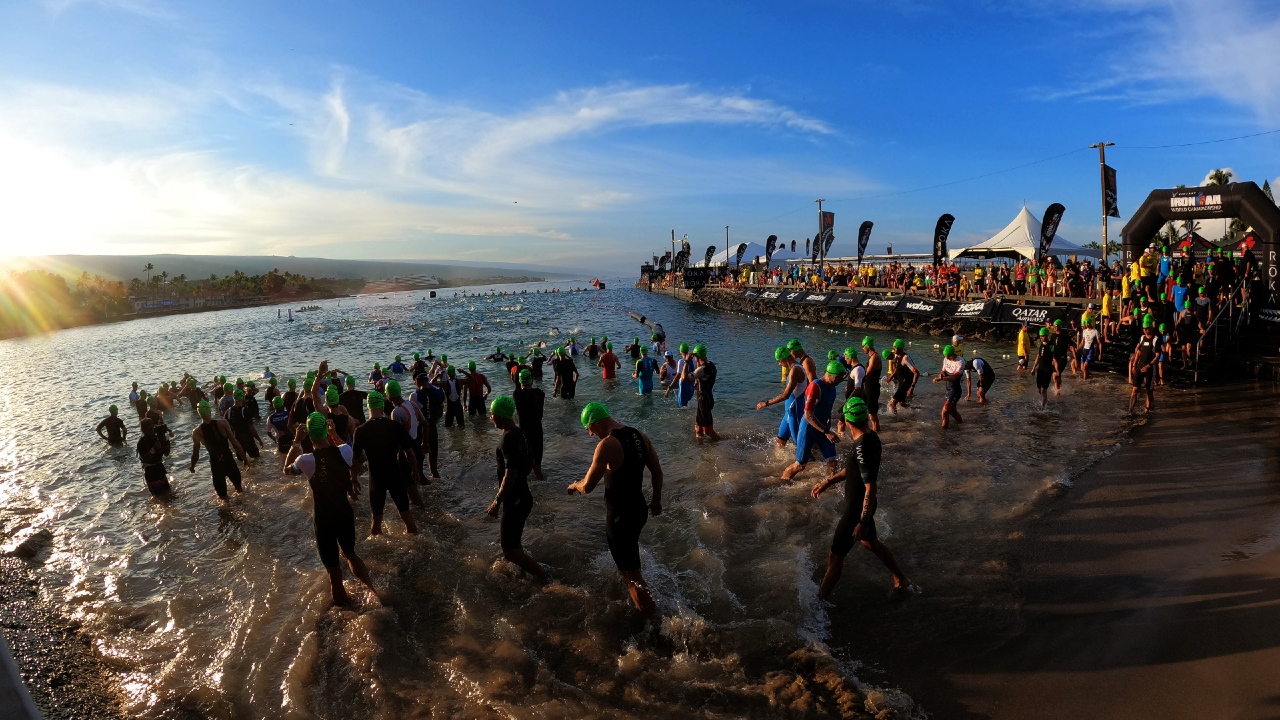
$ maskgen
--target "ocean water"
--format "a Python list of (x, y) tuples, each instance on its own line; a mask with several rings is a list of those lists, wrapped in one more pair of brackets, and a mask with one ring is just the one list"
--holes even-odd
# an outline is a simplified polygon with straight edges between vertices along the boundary
[[(42, 591), (80, 621), (119, 678), (129, 715), (144, 718), (259, 718), (852, 717), (890, 707), (918, 713), (908, 696), (867, 686), (857, 677), (859, 650), (832, 632), (831, 609), (815, 595), (842, 500), (838, 490), (810, 499), (820, 462), (789, 484), (778, 479), (793, 453), (773, 446), (781, 407), (755, 412), (755, 403), (781, 390), (772, 349), (797, 336), (815, 356), (856, 343), (864, 333), (727, 314), (630, 289), (534, 295), (551, 284), (492, 287), (529, 292), (515, 296), (424, 299), (422, 292), (321, 301), (322, 310), (279, 321), (276, 306), (134, 321), (0, 343), (0, 472), (0, 508), (7, 532), (48, 527), (55, 541), (39, 559)], [(660, 395), (640, 397), (629, 377), (606, 382), (581, 358), (577, 399), (547, 399), (545, 482), (531, 481), (536, 504), (524, 535), (525, 548), (548, 568), (553, 581), (542, 587), (500, 559), (497, 522), (483, 513), (497, 486), (492, 452), (500, 433), (483, 423), (441, 431), (441, 481), (421, 489), (428, 509), (415, 511), (422, 534), (409, 537), (392, 511), (383, 536), (369, 538), (367, 495), (357, 502), (358, 547), (386, 601), (380, 604), (347, 575), (354, 607), (335, 609), (314, 545), (306, 480), (281, 476), (280, 458), (270, 449), (245, 473), (245, 492), (218, 503), (203, 460), (194, 475), (186, 471), (195, 416), (185, 405), (168, 418), (177, 435), (169, 465), (174, 492), (167, 501), (150, 498), (131, 447), (111, 448), (92, 429), (114, 401), (134, 433), (137, 421), (124, 403), (132, 380), (148, 389), (183, 375), (258, 378), (266, 364), (282, 379), (302, 376), (321, 360), (363, 376), (375, 363), (432, 349), (459, 364), (505, 346), (607, 335), (620, 347), (645, 329), (626, 314), (628, 309), (661, 321), (674, 344), (703, 342), (718, 365), (716, 426), (724, 441), (699, 445), (693, 438), (693, 412)], [(910, 575), (928, 591), (958, 577), (992, 572), (993, 554), (1010, 524), (1118, 442), (1127, 393), (1112, 377), (1073, 381), (1040, 412), (1031, 379), (1014, 371), (1008, 345), (967, 345), (998, 368), (990, 407), (962, 406), (966, 423), (948, 432), (937, 427), (943, 391), (922, 378), (913, 408), (881, 416), (885, 451), (878, 527)], [(653, 439), (665, 470), (664, 513), (648, 522), (641, 537), (643, 570), (659, 602), (659, 617), (646, 622), (632, 608), (605, 546), (603, 492), (569, 497), (564, 487), (583, 477), (595, 444), (576, 421), (582, 405), (597, 398)], [(890, 584), (888, 573), (862, 561), (835, 592), (836, 605), (864, 602), (851, 588)], [(906, 336), (921, 371), (938, 371), (938, 339)], [(510, 386), (498, 369), (488, 373), (497, 392)], [(872, 332), (882, 348), (893, 336)]]

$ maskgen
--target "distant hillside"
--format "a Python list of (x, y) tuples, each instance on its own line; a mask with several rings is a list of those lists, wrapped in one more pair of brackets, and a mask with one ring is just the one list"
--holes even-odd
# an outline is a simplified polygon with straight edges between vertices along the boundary
[(409, 275), (438, 277), (447, 284), (456, 284), (460, 280), (481, 278), (493, 282), (501, 279), (518, 280), (559, 279), (579, 276), (566, 273), (550, 273), (539, 267), (522, 271), (518, 267), (503, 263), (506, 267), (391, 261), (342, 260), (273, 256), (220, 256), (163, 254), (159, 255), (57, 255), (14, 259), (10, 266), (16, 268), (39, 268), (68, 277), (78, 276), (85, 271), (112, 280), (128, 281), (133, 278), (146, 277), (144, 267), (148, 262), (154, 265), (153, 274), (168, 272), (170, 276), (185, 275), (189, 278), (206, 278), (211, 274), (222, 276), (231, 274), (238, 270), (248, 275), (264, 274), (273, 269), (312, 277), (359, 278), (374, 281)]

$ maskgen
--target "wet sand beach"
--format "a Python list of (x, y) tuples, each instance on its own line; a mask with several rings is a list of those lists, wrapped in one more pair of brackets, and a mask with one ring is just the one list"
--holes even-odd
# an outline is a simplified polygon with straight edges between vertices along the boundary
[(947, 634), (936, 617), (925, 627), (897, 627), (911, 641), (882, 655), (883, 666), (919, 704), (936, 717), (975, 718), (1280, 718), (1280, 406), (1276, 387), (1249, 383), (1200, 390), (1157, 392), (1157, 411), (1146, 425), (1134, 429), (1131, 442), (1076, 479), (1073, 486), (1014, 532), (1007, 554), (1011, 579), (1009, 600), (1019, 608), (1013, 616), (981, 610), (991, 599), (954, 613), (966, 629)]

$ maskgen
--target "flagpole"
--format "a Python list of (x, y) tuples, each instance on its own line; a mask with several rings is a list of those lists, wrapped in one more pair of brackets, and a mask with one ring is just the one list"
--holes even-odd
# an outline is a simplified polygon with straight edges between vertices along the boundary
[[(1102, 190), (1102, 248), (1103, 254), (1102, 261), (1105, 266), (1107, 262), (1109, 255), (1108, 212), (1105, 179), (1104, 175)], [(1089, 147), (1099, 149), (1100, 165), (1100, 170), (1105, 173), (1105, 147), (1115, 145), (1111, 142), (1098, 142)]]
[(822, 204), (825, 200), (820, 198), (815, 201), (818, 207), (818, 217), (819, 221), (818, 232), (815, 236), (815, 242), (819, 242), (819, 256), (818, 275), (821, 281), (823, 277), (823, 272), (825, 264), (825, 244), (823, 236), (822, 213)]

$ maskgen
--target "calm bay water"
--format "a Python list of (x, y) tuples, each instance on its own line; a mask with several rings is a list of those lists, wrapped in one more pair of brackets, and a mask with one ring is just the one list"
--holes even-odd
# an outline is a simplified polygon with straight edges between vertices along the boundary
[[(865, 334), (731, 315), (632, 290), (534, 295), (552, 285), (521, 285), (517, 296), (422, 299), (422, 292), (322, 301), (322, 309), (285, 324), (272, 306), (136, 321), (0, 343), (0, 487), (5, 528), (48, 527), (56, 539), (40, 570), (45, 591), (83, 624), (121, 679), (130, 716), (192, 718), (663, 717), (764, 715), (783, 705), (818, 715), (864, 711), (856, 675), (857, 649), (832, 636), (828, 608), (816, 600), (816, 584), (842, 502), (837, 491), (816, 502), (807, 496), (819, 465), (788, 485), (777, 478), (793, 453), (773, 447), (780, 406), (756, 413), (754, 403), (780, 391), (772, 349), (797, 336), (815, 356), (856, 343)], [(244, 493), (218, 504), (204, 463), (187, 473), (194, 414), (184, 406), (168, 418), (177, 436), (169, 466), (176, 493), (164, 502), (150, 498), (131, 448), (110, 448), (92, 433), (110, 403), (119, 403), (133, 434), (138, 424), (124, 402), (132, 380), (149, 389), (183, 375), (259, 378), (266, 364), (282, 379), (302, 376), (322, 360), (362, 376), (376, 363), (432, 349), (459, 364), (520, 343), (607, 335), (620, 347), (644, 330), (623, 309), (662, 321), (671, 344), (704, 342), (719, 367), (715, 424), (725, 441), (699, 446), (693, 439), (693, 412), (659, 396), (639, 397), (630, 378), (606, 382), (581, 358), (577, 399), (546, 401), (546, 482), (532, 482), (536, 504), (524, 536), (526, 550), (548, 566), (555, 581), (542, 588), (499, 559), (497, 523), (483, 513), (497, 486), (491, 453), (500, 434), (488, 424), (441, 431), (441, 482), (422, 488), (429, 509), (417, 512), (422, 535), (408, 537), (390, 512), (387, 535), (369, 539), (367, 497), (357, 503), (358, 548), (387, 597), (385, 606), (358, 590), (354, 609), (332, 609), (326, 577), (315, 552), (306, 480), (280, 476), (280, 458), (270, 450), (246, 473)], [(1005, 528), (1054, 486), (1116, 444), (1126, 395), (1111, 378), (1068, 383), (1046, 412), (1037, 411), (1032, 379), (1011, 369), (1010, 346), (966, 344), (998, 367), (991, 407), (962, 406), (966, 424), (949, 432), (937, 427), (943, 387), (921, 380), (914, 408), (881, 417), (885, 454), (878, 526), (925, 593), (957, 576), (983, 572)], [(602, 494), (569, 497), (563, 488), (584, 474), (595, 444), (576, 421), (582, 405), (596, 398), (653, 438), (666, 472), (663, 515), (649, 521), (642, 536), (643, 569), (658, 598), (661, 618), (645, 624), (631, 608), (604, 543)], [(850, 604), (850, 587), (889, 584), (888, 574), (865, 562), (847, 576), (833, 600)], [(937, 339), (907, 336), (919, 368), (937, 373)], [(874, 702), (908, 708), (911, 700), (888, 693)], [(510, 388), (494, 365), (495, 392)], [(873, 331), (880, 347), (893, 337)]]

